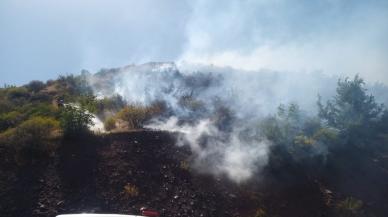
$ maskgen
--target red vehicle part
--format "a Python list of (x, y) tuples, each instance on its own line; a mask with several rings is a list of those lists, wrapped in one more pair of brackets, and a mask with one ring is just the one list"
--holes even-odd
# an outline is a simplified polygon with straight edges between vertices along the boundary
[(160, 216), (159, 212), (151, 210), (149, 210), (143, 209), (145, 210), (141, 210), (141, 214), (142, 216), (153, 217), (158, 217)]

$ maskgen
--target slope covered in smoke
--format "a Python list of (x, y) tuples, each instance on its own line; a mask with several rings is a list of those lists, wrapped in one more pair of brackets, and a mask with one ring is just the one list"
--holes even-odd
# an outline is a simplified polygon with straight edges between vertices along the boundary
[[(262, 127), (269, 117), (277, 114), (283, 105), (291, 105), (288, 109), (294, 109), (299, 117), (293, 124), (300, 129), (318, 113), (317, 105), (318, 97), (324, 102), (335, 94), (338, 78), (318, 73), (305, 73), (279, 72), (266, 70), (256, 71), (247, 71), (230, 68), (200, 65), (175, 64), (170, 62), (162, 63), (152, 62), (140, 65), (130, 65), (125, 67), (108, 70), (102, 70), (94, 75), (89, 77), (89, 81), (98, 97), (119, 95), (125, 99), (127, 103), (147, 106), (156, 103), (162, 103), (165, 109), (163, 113), (144, 124), (145, 128), (181, 133), (177, 145), (181, 146), (188, 145), (193, 153), (192, 166), (201, 172), (213, 174), (217, 176), (225, 174), (231, 179), (239, 183), (247, 180), (254, 175), (259, 176), (260, 171), (266, 166), (273, 139), (268, 139), (267, 127)], [(326, 143), (318, 142), (309, 150), (307, 155), (325, 155), (327, 151)], [(290, 144), (302, 131), (295, 130), (288, 139)], [(288, 118), (280, 118), (280, 125), (288, 126)], [(376, 90), (386, 89), (385, 85), (380, 85)]]
[(96, 94), (106, 95), (121, 94), (128, 102), (133, 102), (147, 104), (157, 100), (164, 100), (175, 109), (179, 110), (177, 103), (178, 97), (187, 96), (196, 97), (209, 104), (214, 98), (218, 98), (222, 100), (230, 106), (239, 107), (244, 103), (248, 110), (253, 108), (262, 114), (272, 113), (280, 103), (297, 102), (307, 110), (312, 110), (315, 106), (318, 93), (325, 98), (331, 96), (334, 92), (334, 88), (338, 78), (325, 75), (321, 73), (300, 73), (271, 71), (267, 70), (255, 71), (238, 70), (233, 68), (202, 65), (193, 65), (181, 63), (178, 66), (173, 63), (160, 63), (153, 62), (140, 65), (131, 65), (121, 68), (99, 70), (90, 80), (95, 89)]
[[(292, 102), (298, 103), (305, 111), (315, 114), (317, 109), (316, 105), (318, 93), (325, 100), (334, 95), (337, 80), (346, 78), (325, 74), (318, 71), (313, 72), (277, 71), (266, 70), (250, 71), (237, 69), (229, 67), (220, 67), (212, 65), (207, 65), (166, 62), (151, 62), (139, 65), (130, 65), (119, 68), (102, 69), (89, 78), (89, 82), (98, 96), (109, 96), (117, 94), (121, 95), (129, 102), (134, 103), (149, 104), (155, 101), (164, 100), (176, 110), (180, 110), (177, 102), (181, 96), (195, 97), (206, 103), (218, 98), (242, 113), (248, 111), (254, 111), (260, 115), (272, 114), (280, 104), (286, 104)], [(367, 85), (368, 92), (375, 96), (379, 102), (388, 102), (388, 98), (384, 93), (388, 91), (388, 87), (382, 83), (368, 84)], [(244, 109), (240, 106), (244, 104)]]
[[(268, 71), (248, 71), (210, 66), (176, 65), (172, 63), (150, 63), (102, 70), (94, 75), (84, 71), (78, 76), (71, 75), (45, 82), (33, 81), (21, 87), (9, 86), (0, 89), (0, 138), (1, 166), (0, 185), (1, 206), (7, 216), (52, 216), (56, 213), (94, 211), (135, 213), (138, 207), (146, 205), (155, 207), (168, 216), (191, 216), (196, 214), (206, 216), (358, 216), (386, 216), (388, 168), (388, 112), (386, 107), (380, 104), (386, 96), (385, 85), (367, 86), (360, 77), (338, 79), (320, 74), (299, 74)], [(94, 116), (104, 121), (105, 132), (95, 133), (89, 131)]]

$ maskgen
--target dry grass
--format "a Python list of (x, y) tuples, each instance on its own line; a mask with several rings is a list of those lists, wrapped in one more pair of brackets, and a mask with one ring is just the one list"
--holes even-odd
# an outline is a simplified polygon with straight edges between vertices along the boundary
[(128, 183), (124, 186), (124, 188), (123, 192), (122, 192), (125, 198), (131, 198), (135, 197), (139, 195), (139, 191), (138, 187), (132, 184)]

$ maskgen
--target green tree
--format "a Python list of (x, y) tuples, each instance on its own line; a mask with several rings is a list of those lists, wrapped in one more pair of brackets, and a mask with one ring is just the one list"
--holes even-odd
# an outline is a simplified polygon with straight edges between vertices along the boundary
[(80, 105), (80, 106), (88, 111), (93, 113), (97, 112), (97, 101), (95, 96), (91, 94), (88, 94), (84, 95), (80, 95), (77, 100), (77, 101)]
[(61, 124), (63, 131), (65, 137), (69, 138), (73, 137), (77, 137), (84, 134), (89, 132), (89, 126), (93, 124), (92, 117), (93, 119), (93, 115), (88, 112), (87, 110), (76, 106), (70, 105), (66, 105), (63, 109), (62, 113), (61, 114)]
[(382, 104), (378, 104), (373, 96), (367, 94), (367, 89), (364, 88), (365, 82), (358, 75), (352, 80), (347, 79), (338, 81), (338, 85), (336, 91), (336, 95), (332, 100), (328, 100), (324, 106), (320, 97), (318, 98), (319, 117), (326, 121), (329, 126), (340, 130), (345, 139), (349, 139), (353, 141), (361, 139), (367, 139), (374, 132), (374, 128), (382, 116), (384, 107)]

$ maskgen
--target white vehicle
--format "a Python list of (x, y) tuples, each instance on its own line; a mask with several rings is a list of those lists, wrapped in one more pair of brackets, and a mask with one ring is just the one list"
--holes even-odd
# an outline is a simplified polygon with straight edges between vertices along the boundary
[(85, 213), (81, 214), (65, 214), (55, 216), (57, 217), (143, 217), (145, 216), (133, 215), (129, 215), (113, 214), (90, 214)]
[(143, 207), (140, 210), (141, 215), (133, 215), (115, 214), (91, 214), (87, 213), (75, 214), (64, 214), (58, 215), (55, 217), (158, 217), (160, 216), (159, 212), (153, 210), (149, 210)]

